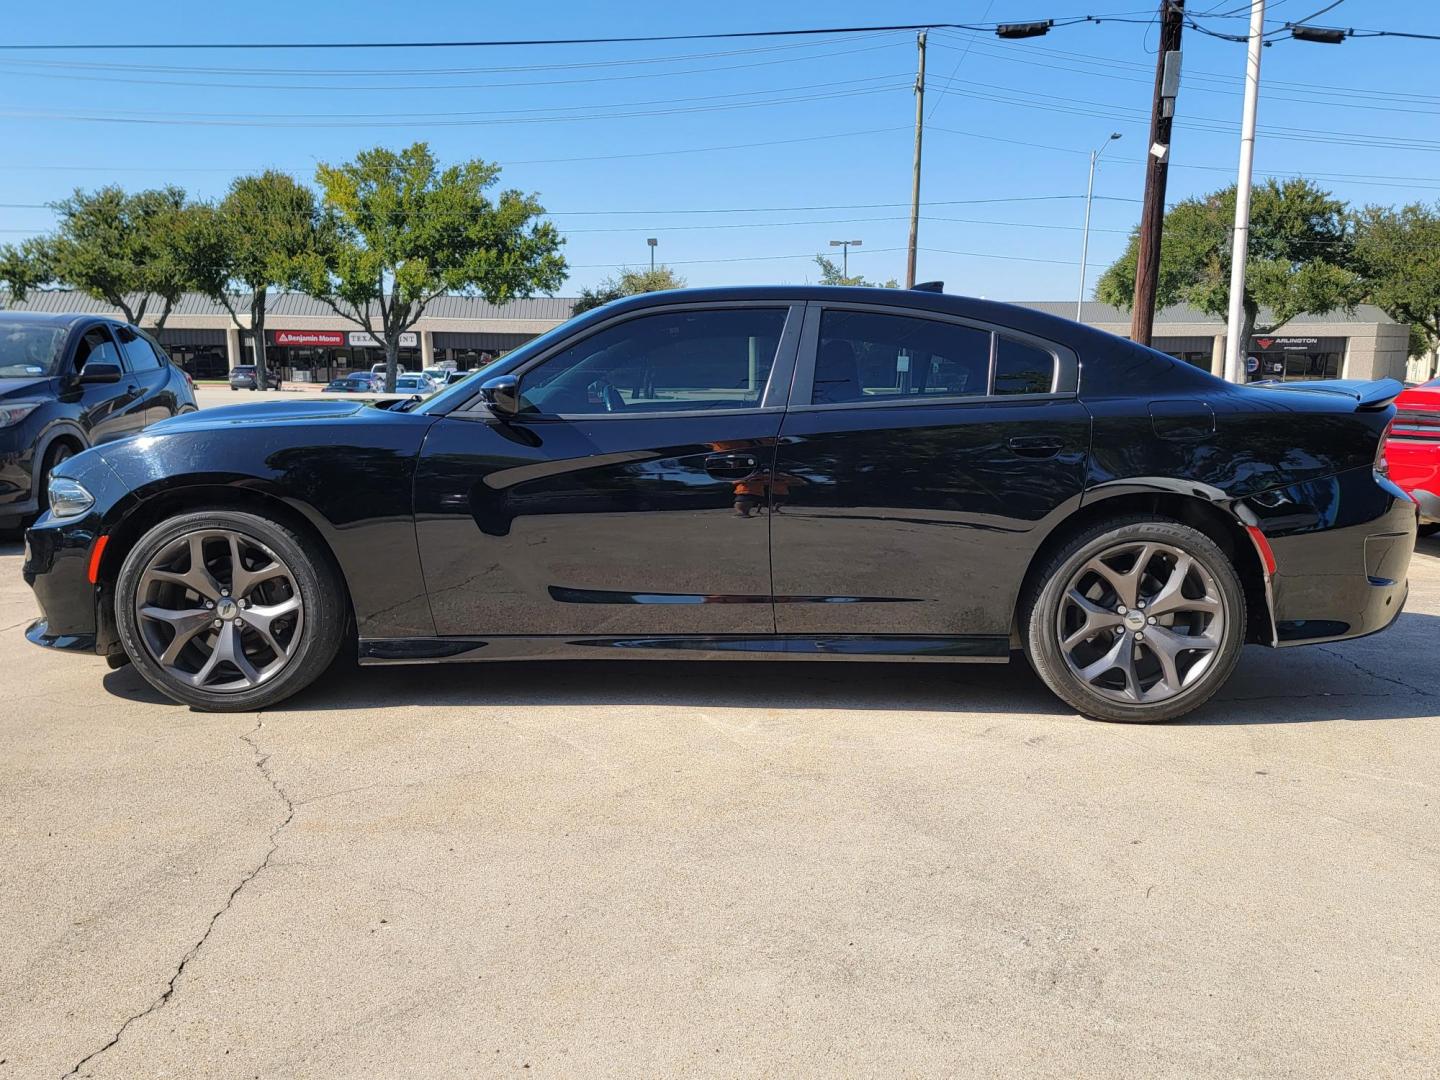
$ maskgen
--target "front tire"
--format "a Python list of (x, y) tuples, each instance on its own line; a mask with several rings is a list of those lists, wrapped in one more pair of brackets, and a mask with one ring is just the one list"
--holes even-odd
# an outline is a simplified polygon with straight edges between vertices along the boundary
[(1229, 679), (1245, 641), (1245, 601), (1243, 588), (1232, 562), (1209, 536), (1177, 521), (1140, 516), (1101, 523), (1074, 536), (1038, 570), (1021, 611), (1026, 657), (1049, 688), (1081, 713), (1094, 719), (1129, 722), (1153, 722), (1174, 719), (1202, 705)]
[(282, 523), (251, 513), (217, 509), (186, 514), (164, 521), (147, 532), (127, 555), (117, 582), (115, 615), (120, 638), (135, 667), (152, 686), (173, 700), (206, 711), (249, 711), (272, 706), (311, 684), (329, 665), (338, 651), (347, 621), (339, 575), (323, 552), (314, 551), (312, 542)]
[(50, 476), (55, 468), (64, 461), (73, 456), (75, 452), (70, 444), (64, 441), (55, 443), (47, 449), (40, 472), (37, 478), (38, 490), (36, 491), (37, 507), (42, 514), (49, 509), (49, 499), (48, 488)]

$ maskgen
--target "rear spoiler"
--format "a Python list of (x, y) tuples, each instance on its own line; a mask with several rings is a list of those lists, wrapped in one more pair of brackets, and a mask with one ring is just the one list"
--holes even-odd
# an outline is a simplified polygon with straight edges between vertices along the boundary
[(1373, 411), (1385, 408), (1404, 390), (1404, 386), (1399, 380), (1387, 378), (1378, 380), (1347, 380), (1341, 379), (1279, 382), (1275, 381), (1254, 382), (1247, 385), (1270, 390), (1324, 392), (1342, 396), (1355, 400), (1355, 411)]

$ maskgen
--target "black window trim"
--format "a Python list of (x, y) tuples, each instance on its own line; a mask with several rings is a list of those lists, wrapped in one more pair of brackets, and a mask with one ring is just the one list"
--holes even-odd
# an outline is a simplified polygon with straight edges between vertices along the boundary
[(81, 344), (86, 336), (93, 330), (102, 330), (113, 348), (122, 373), (134, 374), (115, 332), (115, 324), (108, 320), (99, 319), (92, 322), (80, 325), (74, 337), (74, 348), (69, 354), (68, 364), (72, 367)]
[[(693, 409), (649, 412), (526, 414), (507, 419), (528, 423), (689, 418), (697, 417), (742, 416), (783, 412), (787, 405), (788, 392), (792, 383), (805, 308), (805, 302), (777, 298), (772, 301), (702, 301), (680, 304), (661, 304), (622, 313), (589, 327), (582, 333), (568, 336), (507, 374), (512, 374), (523, 382), (525, 374), (562, 352), (601, 332), (628, 321), (671, 312), (735, 309), (779, 309), (787, 312), (774, 358), (758, 407), (726, 409)], [(479, 412), (485, 419), (493, 414), (478, 393), (475, 398), (447, 415), (456, 416)]]
[[(838, 411), (856, 409), (1043, 402), (1051, 400), (1072, 400), (1078, 397), (1078, 358), (1072, 349), (1053, 341), (1001, 324), (925, 309), (869, 303), (817, 301), (807, 304), (790, 398), (789, 412)], [(850, 402), (812, 403), (814, 373), (818, 351), (821, 316), (828, 310), (859, 311), (931, 320), (983, 331), (991, 334), (987, 393), (966, 395), (917, 395)], [(999, 335), (1050, 353), (1056, 360), (1055, 374), (1050, 392), (994, 394)]]

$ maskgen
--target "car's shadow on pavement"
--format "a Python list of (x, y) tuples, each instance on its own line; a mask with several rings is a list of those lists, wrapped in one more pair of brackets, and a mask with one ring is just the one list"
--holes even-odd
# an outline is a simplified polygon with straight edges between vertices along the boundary
[[(752, 661), (531, 661), (361, 668), (342, 658), (317, 683), (269, 712), (282, 714), (420, 707), (511, 707), (522, 706), (735, 708), (977, 714), (1073, 718), (1075, 713), (1052, 696), (1018, 654), (1009, 665), (957, 665), (932, 663)], [(1242, 725), (1416, 718), (1440, 712), (1440, 683), (1408, 675), (1415, 667), (1404, 658), (1415, 650), (1361, 650), (1356, 642), (1288, 650), (1247, 647), (1233, 677), (1214, 700), (1175, 723), (1187, 725)], [(128, 666), (104, 676), (106, 691), (120, 698), (176, 708)], [(1440, 617), (1406, 613), (1390, 632), (1412, 643), (1440, 640)]]

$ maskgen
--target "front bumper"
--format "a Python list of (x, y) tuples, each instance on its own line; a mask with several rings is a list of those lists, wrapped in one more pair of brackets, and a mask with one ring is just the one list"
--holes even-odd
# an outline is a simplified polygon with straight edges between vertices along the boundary
[(113, 620), (113, 604), (109, 586), (90, 581), (90, 564), (98, 543), (105, 535), (106, 512), (123, 506), (130, 496), (96, 451), (88, 451), (65, 463), (63, 474), (82, 483), (97, 500), (89, 513), (81, 517), (59, 520), (46, 513), (26, 533), (22, 577), (33, 590), (43, 617), (27, 631), (27, 639), (38, 645), (70, 651), (92, 651), (105, 656), (120, 649)]
[(1365, 636), (1386, 629), (1399, 617), (1408, 595), (1407, 572), (1417, 533), (1416, 506), (1407, 494), (1385, 477), (1366, 467), (1245, 500), (1274, 552), (1276, 569), (1269, 582), (1273, 621), (1273, 645), (1282, 646), (1317, 643)]

